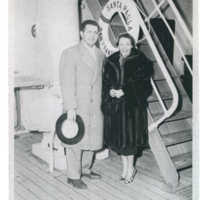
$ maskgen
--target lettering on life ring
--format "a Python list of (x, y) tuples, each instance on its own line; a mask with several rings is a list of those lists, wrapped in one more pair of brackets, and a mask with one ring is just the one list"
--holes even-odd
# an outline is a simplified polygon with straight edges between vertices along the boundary
[(100, 17), (99, 20), (100, 31), (99, 42), (101, 50), (105, 53), (106, 56), (108, 56), (117, 51), (118, 51), (118, 47), (117, 49), (111, 42), (109, 38), (109, 30), (110, 20), (112, 19), (113, 15), (117, 13), (121, 13), (124, 16), (126, 24), (126, 31), (131, 35), (132, 35), (136, 42), (137, 42), (139, 35), (139, 24), (137, 19), (137, 15), (138, 11), (136, 6), (134, 2), (131, 0), (109, 0), (106, 4), (103, 9)]

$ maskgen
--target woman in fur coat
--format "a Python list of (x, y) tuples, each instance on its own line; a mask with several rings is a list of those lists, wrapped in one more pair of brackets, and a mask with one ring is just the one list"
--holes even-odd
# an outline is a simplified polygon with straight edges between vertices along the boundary
[(148, 146), (148, 139), (147, 104), (147, 97), (151, 94), (152, 90), (150, 79), (153, 73), (152, 62), (140, 51), (135, 48), (135, 42), (131, 35), (125, 33), (120, 35), (117, 44), (119, 51), (113, 54), (105, 60), (104, 66), (103, 79), (102, 106), (102, 110), (104, 114), (104, 133), (105, 145), (109, 148), (121, 155), (121, 157), (123, 168), (121, 178), (126, 183), (131, 183), (137, 171), (133, 164), (135, 155), (144, 147)]

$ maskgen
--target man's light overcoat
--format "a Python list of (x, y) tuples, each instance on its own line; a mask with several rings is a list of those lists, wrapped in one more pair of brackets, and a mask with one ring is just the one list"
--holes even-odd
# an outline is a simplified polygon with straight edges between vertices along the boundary
[(81, 116), (84, 122), (85, 128), (85, 134), (81, 142), (73, 146), (81, 149), (88, 150), (98, 150), (102, 148), (103, 140), (103, 118), (100, 106), (101, 106), (102, 77), (102, 65), (104, 57), (102, 53), (99, 49), (95, 47), (95, 51), (96, 57), (89, 51), (83, 42), (80, 42), (79, 44), (73, 47), (64, 50), (61, 57), (60, 66), (60, 77), (61, 89), (63, 100), (64, 111), (71, 109), (75, 109), (77, 114)]

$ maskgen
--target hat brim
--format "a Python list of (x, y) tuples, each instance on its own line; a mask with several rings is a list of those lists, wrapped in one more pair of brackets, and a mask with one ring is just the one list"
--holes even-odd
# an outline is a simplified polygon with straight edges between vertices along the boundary
[(62, 114), (57, 120), (56, 123), (56, 133), (59, 139), (64, 143), (70, 145), (76, 144), (80, 142), (84, 135), (84, 128), (85, 130), (84, 124), (82, 118), (78, 115), (76, 115), (76, 122), (78, 125), (78, 132), (76, 136), (72, 138), (68, 138), (65, 136), (64, 135), (62, 131), (62, 126), (64, 121), (67, 120), (67, 113)]

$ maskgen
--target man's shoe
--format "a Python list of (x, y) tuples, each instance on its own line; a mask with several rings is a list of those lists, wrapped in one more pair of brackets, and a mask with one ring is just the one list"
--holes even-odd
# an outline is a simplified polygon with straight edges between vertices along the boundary
[(87, 185), (80, 179), (72, 179), (68, 178), (67, 181), (67, 183), (72, 185), (74, 187), (78, 189), (87, 189)]
[(98, 180), (96, 179), (101, 179), (102, 178), (100, 174), (94, 173), (96, 172), (90, 171), (92, 172), (88, 174), (84, 174), (81, 176), (87, 177), (87, 178), (95, 180), (95, 179)]

